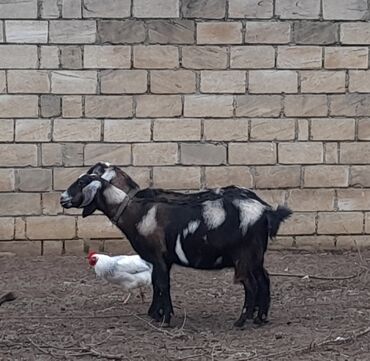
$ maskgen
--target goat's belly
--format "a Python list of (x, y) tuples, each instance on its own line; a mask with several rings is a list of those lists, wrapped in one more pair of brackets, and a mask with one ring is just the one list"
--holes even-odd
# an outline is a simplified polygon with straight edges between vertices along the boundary
[(192, 268), (206, 270), (214, 270), (226, 268), (234, 266), (232, 261), (229, 257), (218, 255), (220, 256), (209, 255), (205, 255), (200, 256), (190, 257), (189, 256), (187, 264), (182, 262), (175, 262), (179, 265)]

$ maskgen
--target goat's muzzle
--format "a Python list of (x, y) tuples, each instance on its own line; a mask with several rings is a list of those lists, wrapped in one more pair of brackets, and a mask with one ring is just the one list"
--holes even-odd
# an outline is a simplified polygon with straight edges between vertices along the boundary
[(63, 192), (60, 199), (60, 203), (63, 208), (71, 208), (73, 206), (72, 203), (72, 198), (67, 192)]

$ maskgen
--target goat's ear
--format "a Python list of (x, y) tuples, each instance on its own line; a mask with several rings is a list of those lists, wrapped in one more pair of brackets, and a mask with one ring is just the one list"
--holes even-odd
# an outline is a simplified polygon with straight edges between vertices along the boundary
[(86, 206), (83, 208), (82, 217), (84, 218), (94, 213), (97, 208), (96, 207), (94, 203), (90, 203), (90, 204)]
[(93, 200), (98, 190), (101, 186), (101, 182), (97, 180), (90, 182), (87, 186), (83, 188), (82, 193), (83, 191), (83, 200), (80, 206), (81, 207), (85, 207), (90, 204)]

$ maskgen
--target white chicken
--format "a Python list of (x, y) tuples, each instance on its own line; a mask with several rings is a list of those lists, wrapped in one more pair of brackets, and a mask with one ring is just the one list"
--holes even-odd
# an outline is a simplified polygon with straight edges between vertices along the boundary
[(144, 260), (139, 255), (123, 255), (110, 257), (110, 256), (93, 252), (89, 252), (88, 257), (88, 261), (91, 266), (94, 267), (96, 275), (101, 278), (111, 283), (121, 286), (124, 290), (130, 292), (124, 302), (125, 305), (131, 296), (131, 290), (134, 289), (139, 288), (142, 302), (144, 302), (144, 293), (141, 287), (150, 286), (152, 282), (152, 265)]

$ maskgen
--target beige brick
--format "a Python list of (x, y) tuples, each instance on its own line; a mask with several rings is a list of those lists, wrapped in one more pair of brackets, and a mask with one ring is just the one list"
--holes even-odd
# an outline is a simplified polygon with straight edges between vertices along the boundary
[(251, 130), (250, 134), (251, 140), (294, 140), (295, 136), (295, 119), (270, 119), (252, 119), (251, 124)]
[(281, 190), (275, 190), (277, 189), (271, 190), (260, 190), (260, 189), (256, 191), (257, 195), (263, 199), (263, 200), (269, 204), (274, 207), (277, 207), (277, 205), (281, 205), (285, 204), (286, 192), (287, 191)]
[(314, 235), (316, 236), (301, 236), (295, 237), (295, 244), (298, 249), (307, 250), (311, 251), (314, 250), (332, 250), (336, 248), (335, 245), (335, 240), (334, 236), (327, 236), (329, 235), (322, 236), (318, 236)]
[(239, 141), (243, 141), (248, 140), (248, 119), (204, 119), (204, 139), (214, 141), (232, 141), (230, 140)]
[(154, 121), (153, 134), (153, 139), (156, 141), (173, 141), (200, 140), (201, 136), (201, 123), (200, 119), (157, 119)]
[(205, 22), (203, 23), (197, 23), (197, 44), (238, 44), (242, 43), (242, 22)]
[(174, 18), (179, 17), (179, 0), (133, 0), (133, 16), (140, 18)]
[(14, 120), (10, 119), (1, 119), (0, 122), (0, 142), (4, 142), (13, 141), (14, 139)]
[(370, 84), (369, 86), (370, 78), (370, 71), (350, 71), (349, 74), (349, 92), (369, 93), (370, 91)]
[(49, 18), (54, 19), (59, 17), (60, 15), (60, 13), (58, 5), (58, 0), (42, 0), (40, 6), (41, 4), (41, 14), (42, 18)]
[(370, 119), (359, 119), (358, 124), (358, 139), (361, 140), (370, 140)]
[(229, 117), (233, 115), (233, 97), (229, 95), (203, 95), (193, 95), (185, 96), (184, 111), (184, 115), (187, 117)]
[(13, 166), (37, 166), (37, 146), (29, 144), (0, 144), (0, 154), (2, 155), (0, 159), (0, 166), (10, 167)]
[(366, 22), (352, 22), (354, 23), (348, 22), (350, 23), (342, 23), (340, 27), (340, 39), (342, 44), (363, 44), (365, 45), (370, 44), (370, 23)]
[(335, 95), (329, 96), (330, 102), (330, 109), (331, 115), (340, 116), (370, 116), (370, 94), (346, 94), (344, 95)]
[(120, 254), (125, 254), (129, 255), (132, 254), (136, 254), (128, 240), (124, 238), (124, 239), (105, 240), (104, 245), (104, 251), (113, 255)]
[(177, 95), (141, 95), (136, 98), (136, 116), (141, 117), (172, 117), (181, 115), (182, 110), (182, 106), (181, 97)]
[(298, 140), (308, 140), (309, 138), (309, 121), (306, 119), (297, 119), (298, 133), (297, 141)]
[(275, 9), (275, 14), (282, 19), (318, 19), (320, 14), (320, 0), (312, 0), (308, 1), (304, 0), (276, 0)]
[(301, 93), (345, 93), (345, 71), (301, 71)]
[(266, 166), (262, 167), (256, 167), (254, 176), (256, 188), (276, 188), (299, 187), (300, 185), (300, 175), (301, 171), (299, 166)]
[(320, 188), (329, 187), (348, 187), (349, 167), (344, 166), (332, 165), (323, 165), (321, 166), (308, 166), (304, 167), (304, 187)]
[(237, 166), (219, 166), (217, 167), (205, 167), (205, 180), (207, 188), (211, 188), (222, 187), (232, 185), (247, 187), (253, 187), (253, 177), (251, 171), (249, 167)]
[(57, 69), (59, 66), (60, 61), (59, 60), (59, 48), (55, 46), (41, 46), (40, 67), (42, 69)]
[(5, 45), (0, 45), (0, 69), (3, 68), (19, 69), (26, 68), (37, 68), (38, 64), (37, 49), (37, 45), (7, 45), (3, 44)]
[(0, 193), (0, 216), (31, 215), (37, 215), (41, 214), (40, 194), (32, 193)]
[(163, 45), (138, 45), (133, 48), (133, 63), (135, 68), (161, 69), (162, 68), (174, 68), (178, 67), (179, 63), (179, 59), (178, 48), (173, 46)]
[(45, 215), (55, 215), (63, 213), (63, 209), (60, 204), (60, 193), (58, 192), (50, 192), (48, 193), (43, 193), (42, 196), (42, 213)]
[(100, 141), (101, 125), (101, 121), (96, 119), (54, 119), (53, 140), (56, 141)]
[(42, 161), (42, 165), (45, 166), (59, 166), (63, 164), (62, 153), (62, 145), (57, 143), (47, 143), (41, 145)]
[(84, 246), (85, 250), (91, 251), (98, 252), (103, 252), (104, 250), (104, 240), (98, 240), (84, 239)]
[(184, 68), (199, 69), (225, 69), (227, 66), (227, 49), (222, 47), (212, 46), (191, 46), (187, 47), (182, 47), (182, 65)]
[(200, 189), (200, 168), (196, 167), (153, 167), (153, 186), (168, 189), (178, 190), (191, 189)]
[(12, 169), (0, 169), (0, 192), (9, 191), (13, 191), (15, 187), (15, 179), (14, 170)]
[(339, 162), (338, 153), (338, 147), (337, 143), (325, 143), (324, 145), (325, 155), (324, 153), (325, 163), (332, 163), (336, 164)]
[(282, 46), (278, 48), (277, 63), (277, 68), (300, 69), (314, 69), (321, 68), (322, 62), (322, 48), (315, 46)]
[(236, 96), (236, 116), (261, 117), (266, 117), (279, 116), (282, 109), (282, 97), (278, 95), (245, 95), (241, 96)]
[(315, 213), (311, 212), (312, 213), (293, 213), (291, 217), (282, 224), (279, 230), (279, 235), (305, 235), (314, 234), (316, 230)]
[(368, 4), (366, 0), (323, 0), (323, 15), (324, 19), (333, 20), (358, 20), (367, 19), (368, 13)]
[(181, 6), (182, 13), (185, 18), (198, 18), (215, 19), (219, 19), (224, 18), (225, 14), (226, 6), (226, 0), (182, 0), (182, 8)]
[(246, 24), (246, 28), (245, 43), (259, 43), (276, 44), (280, 44), (289, 43), (290, 39), (290, 34), (291, 28), (289, 23), (277, 22), (258, 22), (248, 21)]
[(52, 175), (51, 170), (47, 169), (34, 168), (32, 169), (19, 169), (16, 174), (17, 184), (16, 186), (18, 190), (23, 191), (47, 191), (51, 190), (52, 184)]
[(202, 71), (201, 76), (200, 91), (206, 93), (245, 93), (246, 87), (246, 73), (241, 71)]
[(12, 43), (47, 43), (48, 37), (48, 25), (47, 21), (26, 21), (24, 20), (20, 21), (16, 21), (10, 20), (5, 22), (5, 26), (6, 38), (7, 42)]
[[(83, 0), (63, 0), (62, 5), (62, 17), (67, 19), (80, 18), (82, 17), (82, 13), (81, 8), (82, 10), (81, 1)], [(86, 8), (87, 2), (84, 2), (84, 11)]]
[(131, 48), (128, 46), (122, 46), (118, 45), (112, 46), (109, 45), (99, 46), (88, 45), (84, 47), (84, 68), (131, 68)]
[(368, 49), (365, 47), (326, 47), (325, 50), (325, 55), (324, 64), (325, 68), (329, 69), (346, 68), (368, 68)]
[(96, 22), (92, 20), (55, 20), (50, 22), (49, 35), (49, 42), (52, 43), (73, 44), (77, 44), (94, 43), (96, 39)]
[(100, 71), (101, 93), (104, 94), (136, 94), (145, 93), (147, 90), (147, 72), (143, 70), (106, 70), (101, 72)]
[(251, 70), (249, 73), (249, 93), (296, 93), (298, 89), (298, 80), (297, 73), (293, 71), (285, 70)]
[(0, 240), (12, 240), (14, 237), (14, 219), (9, 217), (1, 217), (0, 220)]
[(8, 78), (8, 93), (46, 93), (50, 92), (50, 83), (47, 71), (43, 70), (9, 70), (7, 80)]
[(370, 143), (366, 142), (367, 143), (361, 142), (355, 143), (340, 143), (340, 163), (351, 164), (366, 164), (369, 162), (370, 152)]
[(283, 236), (278, 236), (269, 243), (269, 248), (272, 250), (284, 250), (295, 249), (295, 241), (293, 237)]
[(323, 163), (323, 144), (320, 142), (297, 142), (295, 143), (279, 143), (278, 153), (279, 157), (279, 163), (286, 164), (298, 164)]
[(366, 212), (368, 213), (365, 213), (365, 231), (366, 233), (370, 233), (370, 213)]
[(45, 118), (56, 117), (61, 116), (61, 97), (52, 95), (42, 95), (40, 98), (40, 104), (41, 116)]
[(5, 93), (6, 91), (6, 78), (5, 71), (0, 71), (0, 93)]
[(21, 257), (25, 257), (29, 258), (35, 256), (40, 256), (41, 254), (41, 242), (39, 241), (10, 241), (6, 242), (0, 242), (0, 253), (4, 252), (8, 252), (17, 256)]
[(109, 142), (146, 142), (150, 141), (151, 137), (151, 119), (106, 119), (104, 122), (104, 141)]
[(343, 190), (338, 190), (337, 192), (338, 202), (338, 206), (339, 210), (349, 211), (354, 210), (369, 210), (370, 194), (370, 189), (345, 189)]
[(100, 43), (120, 44), (137, 43), (143, 42), (146, 38), (146, 31), (145, 26), (143, 21), (135, 19), (130, 19), (126, 20), (98, 20), (98, 39)]
[(14, 118), (29, 117), (36, 117), (38, 114), (38, 97), (34, 95), (0, 95), (0, 113), (3, 118), (10, 117)]
[(70, 239), (75, 237), (75, 220), (73, 217), (63, 216), (54, 217), (50, 216), (46, 216), (42, 217), (27, 217), (27, 236), (31, 239)]
[(83, 152), (84, 144), (80, 143), (66, 143), (68, 144), (63, 144), (62, 149), (62, 153), (63, 165), (66, 166), (82, 166), (83, 164)]
[(52, 93), (63, 94), (92, 94), (96, 93), (97, 89), (97, 75), (96, 71), (71, 71), (61, 70), (59, 71), (53, 71), (51, 75)]
[(326, 116), (328, 113), (327, 95), (287, 95), (284, 100), (284, 111), (286, 116), (308, 117), (309, 116)]
[(335, 194), (334, 190), (327, 189), (294, 189), (288, 191), (288, 206), (295, 211), (330, 211), (334, 210), (334, 202)]
[[(63, 249), (63, 242), (61, 241), (57, 241), (49, 240), (43, 242), (42, 251), (43, 249), (42, 255), (45, 256), (58, 256), (62, 255)], [(72, 0), (74, 1), (76, 0)]]
[(24, 217), (16, 217), (15, 220), (15, 229), (14, 238), (17, 239), (26, 239), (26, 222)]
[(356, 251), (358, 250), (358, 248), (368, 249), (370, 244), (370, 237), (368, 236), (355, 235), (357, 236), (350, 235), (352, 236), (339, 236), (337, 237), (336, 246), (337, 249), (348, 249)]
[(97, 144), (87, 144), (85, 148), (84, 155), (84, 165), (93, 165), (103, 159), (107, 159), (110, 162), (116, 165), (126, 165), (131, 163), (131, 145), (127, 144)]
[(68, 118), (74, 118), (81, 117), (82, 115), (82, 97), (80, 96), (64, 96), (62, 100), (62, 111), (63, 117)]
[(148, 28), (148, 33), (149, 43), (160, 44), (193, 44), (195, 41), (195, 26), (194, 21), (185, 19), (174, 20), (152, 20), (147, 22)]
[(196, 75), (194, 72), (187, 70), (178, 70), (174, 71), (168, 70), (161, 71), (152, 71), (150, 74), (150, 85), (152, 93), (166, 93), (164, 94), (173, 93), (194, 93), (196, 89)]
[(355, 136), (355, 119), (343, 118), (321, 118), (317, 119), (311, 119), (311, 140), (353, 140)]
[(229, 163), (232, 164), (250, 165), (255, 164), (276, 164), (276, 145), (273, 143), (229, 143)]
[(76, 181), (79, 176), (87, 171), (88, 168), (83, 168), (80, 167), (76, 168), (54, 168), (53, 173), (53, 177), (54, 190), (59, 191), (63, 191), (67, 189), (72, 183)]
[(78, 256), (85, 255), (85, 248), (84, 241), (81, 239), (77, 239), (79, 240), (65, 240), (64, 243), (64, 255), (67, 256)]
[(74, 46), (65, 46), (61, 47), (61, 67), (64, 69), (81, 69), (82, 67), (82, 48), (76, 45), (72, 45)]
[(363, 214), (359, 212), (320, 212), (318, 219), (318, 234), (354, 234), (363, 232)]
[(22, 142), (46, 142), (51, 140), (51, 120), (47, 119), (16, 119), (15, 136), (15, 140)]
[(131, 13), (131, 0), (106, 0), (103, 2), (99, 0), (84, 0), (83, 13), (83, 18), (91, 18), (89, 17), (98, 18), (125, 18), (130, 17)]
[(294, 24), (293, 41), (297, 44), (303, 44), (307, 45), (316, 44), (324, 45), (333, 44), (337, 43), (339, 39), (338, 32), (339, 34), (339, 24), (330, 22), (316, 21), (295, 21)]
[(230, 67), (233, 68), (245, 69), (264, 68), (273, 68), (275, 61), (275, 49), (271, 46), (237, 46), (235, 47), (231, 47), (230, 60)]
[(116, 118), (131, 117), (133, 113), (133, 100), (131, 96), (121, 96), (116, 95), (112, 96), (85, 96), (85, 114), (87, 117), (104, 118)]
[(0, 10), (1, 18), (7, 19), (20, 18), (37, 18), (37, 0), (26, 0), (21, 2), (15, 1), (6, 1), (0, 3)]
[(133, 165), (146, 165), (150, 166), (161, 165), (172, 165), (177, 163), (178, 153), (177, 144), (173, 143), (148, 143), (144, 144), (134, 144), (132, 149), (133, 155)]
[(146, 167), (125, 167), (125, 172), (131, 177), (135, 180), (135, 182), (139, 184), (141, 188), (145, 188), (150, 186), (150, 169)]
[(226, 164), (226, 147), (220, 144), (205, 144), (207, 143), (199, 144), (187, 144), (185, 143), (180, 145), (181, 153), (181, 164), (207, 165), (211, 165)]
[(0, 21), (0, 44), (2, 41), (3, 43), (5, 39), (4, 38), (3, 25), (3, 21)]
[(107, 217), (103, 216), (99, 216), (91, 216), (88, 218), (83, 219), (79, 217), (77, 222), (78, 232), (78, 237), (85, 238), (122, 238), (122, 234), (117, 227), (113, 225)]
[(229, 0), (229, 9), (228, 13), (230, 18), (263, 18), (261, 19), (271, 18), (273, 15), (273, 0)]

